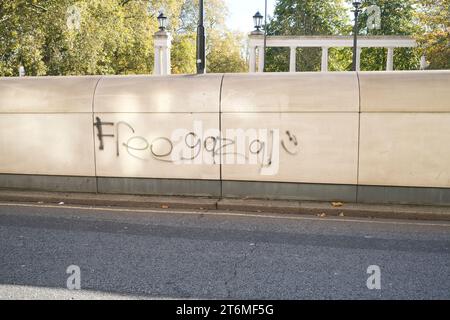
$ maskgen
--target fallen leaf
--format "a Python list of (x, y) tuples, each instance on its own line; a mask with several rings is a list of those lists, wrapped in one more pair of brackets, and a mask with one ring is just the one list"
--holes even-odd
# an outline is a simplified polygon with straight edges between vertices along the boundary
[(161, 208), (166, 209), (170, 208), (169, 207), (168, 205), (161, 205)]
[(339, 207), (343, 206), (343, 203), (341, 202), (333, 202), (331, 203), (333, 207)]
[(326, 215), (325, 213), (321, 213), (317, 215), (317, 216), (322, 218), (327, 216)]
[(344, 213), (342, 211), (339, 215), (340, 217), (344, 217)]

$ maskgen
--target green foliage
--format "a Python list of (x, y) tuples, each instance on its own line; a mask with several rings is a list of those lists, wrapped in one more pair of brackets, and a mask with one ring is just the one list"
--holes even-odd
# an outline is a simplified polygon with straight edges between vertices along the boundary
[[(267, 34), (272, 35), (334, 35), (341, 34), (343, 30), (348, 29), (349, 18), (343, 0), (279, 0), (276, 5), (274, 16), (267, 27)], [(303, 48), (297, 50), (297, 70), (302, 71), (315, 71), (320, 70), (321, 52), (321, 48)], [(289, 50), (277, 48), (271, 48), (267, 50), (266, 59), (266, 71), (287, 71), (289, 67)]]
[[(363, 12), (359, 18), (359, 34), (371, 36), (384, 35), (406, 35), (415, 36), (423, 48), (401, 48), (395, 49), (394, 66), (396, 70), (415, 70), (419, 68), (421, 55), (424, 50), (430, 62), (430, 68), (450, 68), (450, 53), (449, 0), (365, 0), (362, 6), (363, 10), (371, 5), (378, 5), (381, 10), (381, 28), (372, 30), (367, 29), (367, 14)], [(267, 34), (272, 35), (351, 35), (353, 22), (349, 20), (352, 0), (279, 0), (276, 5), (275, 13), (267, 27)], [(361, 53), (361, 70), (384, 70), (386, 66), (387, 52), (386, 48), (364, 48)], [(320, 70), (320, 48), (303, 48), (297, 50), (297, 71), (315, 71)], [(266, 71), (289, 71), (289, 50), (281, 48), (268, 48), (266, 56)], [(352, 52), (350, 48), (331, 48), (329, 54), (329, 71), (342, 71), (351, 69)]]
[[(217, 30), (225, 30), (225, 20), (228, 14), (228, 10), (225, 4), (224, 0), (204, 0), (204, 24), (206, 31)], [(182, 6), (180, 17), (180, 24), (178, 32), (186, 32), (184, 33), (196, 32), (198, 20), (199, 4), (199, 0), (184, 0)]]
[(172, 43), (171, 57), (172, 71), (173, 74), (191, 74), (196, 72), (196, 38), (194, 33), (188, 33), (175, 36)]
[[(1, 59), (0, 74), (7, 75), (17, 75), (17, 69), (19, 65), (24, 65), (29, 75), (77, 75), (100, 74), (141, 73), (151, 72), (153, 52), (151, 40), (153, 34), (157, 28), (154, 13), (149, 13), (147, 3), (140, 1), (105, 0), (14, 0), (1, 3), (0, 12), (0, 39), (5, 45), (1, 47), (0, 53)], [(79, 29), (69, 28), (67, 22), (69, 15), (68, 8), (74, 5), (79, 9), (81, 19)], [(154, 6), (158, 5), (158, 1), (151, 1)]]
[(211, 31), (209, 34), (210, 43), (210, 47), (207, 54), (207, 72), (214, 73), (231, 73), (246, 72), (248, 69), (246, 61), (242, 57), (240, 50), (242, 40), (239, 35), (231, 32), (220, 33)]
[(416, 17), (421, 27), (421, 29), (417, 31), (415, 35), (420, 45), (422, 52), (426, 54), (427, 59), (429, 63), (429, 69), (450, 69), (450, 0), (422, 0), (417, 2), (418, 9), (416, 12)]
[[(173, 36), (171, 59), (173, 73), (195, 73), (196, 35), (198, 8), (198, 0), (9, 0), (0, 2), (0, 76), (17, 76), (19, 66), (24, 65), (28, 75), (150, 74), (153, 68), (153, 35), (158, 29), (156, 17), (161, 8), (168, 17), (169, 29)], [(366, 13), (361, 14), (359, 22), (361, 35), (413, 35), (421, 46), (416, 49), (405, 48), (395, 49), (394, 66), (397, 70), (418, 69), (421, 54), (426, 53), (430, 69), (450, 69), (450, 0), (364, 0), (363, 9), (374, 3), (381, 8), (381, 30), (368, 30)], [(348, 35), (352, 34), (351, 0), (278, 0), (273, 17), (267, 27), (268, 35)], [(229, 30), (225, 26), (227, 10), (224, 0), (206, 0), (205, 5), (205, 24), (207, 36), (207, 72), (247, 72), (247, 65), (242, 50), (246, 36)], [(364, 48), (361, 54), (361, 70), (385, 70), (387, 53), (385, 48)], [(320, 71), (321, 48), (298, 48), (297, 53), (297, 71)], [(266, 56), (266, 71), (289, 71), (289, 48), (268, 48)], [(331, 48), (329, 54), (329, 69), (333, 71), (350, 70), (352, 55), (350, 48)], [(72, 29), (67, 26), (68, 8), (74, 5), (79, 9), (81, 16), (80, 29)]]
[(417, 26), (414, 22), (414, 16), (415, 12), (414, 3), (417, 0), (367, 0), (363, 2), (361, 9), (364, 9), (372, 5), (377, 5), (381, 10), (381, 28), (379, 29), (368, 30), (367, 23), (368, 15), (364, 12), (360, 15), (359, 19), (360, 31), (359, 29), (360, 34), (375, 35), (412, 35), (416, 29), (417, 31)]
[(283, 35), (336, 35), (344, 28), (348, 19), (343, 0), (278, 0), (274, 13), (274, 17), (268, 26), (268, 34)]
[(46, 67), (44, 62), (42, 61), (43, 53), (40, 49), (45, 40), (45, 33), (38, 28), (34, 28), (33, 17), (41, 10), (28, 4), (24, 1), (1, 1), (0, 6), (0, 75), (7, 75), (5, 76), (17, 75), (19, 65), (25, 65), (30, 72), (40, 75), (46, 73)]
[(267, 47), (266, 50), (266, 61), (265, 72), (289, 72), (289, 55), (290, 49), (282, 47)]
[[(205, 8), (205, 18), (204, 25), (207, 36), (206, 41), (206, 64), (207, 72), (213, 73), (236, 72), (244, 72), (248, 70), (247, 64), (241, 52), (243, 45), (243, 35), (226, 29), (225, 22), (228, 11), (223, 0), (208, 0), (204, 2)], [(172, 59), (173, 73), (186, 72), (194, 73), (196, 68), (195, 61), (196, 53), (195, 44), (198, 15), (198, 0), (186, 0), (182, 7), (180, 18), (181, 22), (178, 32), (181, 42), (175, 44), (172, 53)], [(183, 62), (182, 57), (189, 57), (189, 62)]]
[(329, 71), (351, 71), (352, 69), (352, 48), (329, 48)]
[[(363, 12), (358, 20), (360, 28), (359, 33), (362, 35), (374, 36), (379, 35), (412, 35), (419, 29), (415, 21), (415, 11), (414, 2), (417, 0), (367, 0), (363, 2), (362, 8), (363, 10), (371, 5), (377, 5), (381, 10), (381, 29), (377, 29), (369, 30), (367, 26), (368, 15)], [(374, 70), (385, 70), (387, 59), (387, 49), (383, 48), (363, 48), (361, 55), (361, 70), (365, 70), (369, 71)], [(394, 68), (397, 70), (415, 70), (419, 69), (420, 63), (420, 53), (418, 49), (404, 48), (395, 49), (394, 60)]]
[[(80, 75), (103, 74), (147, 74), (153, 71), (153, 35), (158, 29), (156, 17), (161, 9), (168, 17), (169, 24), (168, 29), (173, 35), (172, 53), (173, 73), (195, 73), (195, 42), (198, 8), (198, 1), (194, 0), (9, 0), (0, 2), (0, 75), (9, 76), (18, 76), (18, 66), (23, 65), (29, 75)], [(219, 32), (208, 38), (208, 64), (212, 72), (244, 71), (245, 60), (240, 52), (241, 42), (240, 35), (230, 33), (225, 27), (225, 15), (227, 10), (223, 0), (207, 0), (206, 5), (205, 24), (207, 32)], [(80, 13), (80, 29), (68, 28), (67, 21), (70, 13), (67, 9), (75, 5)]]

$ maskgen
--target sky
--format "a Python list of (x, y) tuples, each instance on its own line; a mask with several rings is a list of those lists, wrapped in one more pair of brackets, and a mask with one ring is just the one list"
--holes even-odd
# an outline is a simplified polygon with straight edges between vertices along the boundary
[[(229, 15), (227, 21), (227, 25), (230, 29), (235, 30), (246, 33), (252, 32), (254, 28), (253, 21), (253, 16), (258, 10), (264, 17), (265, 0), (224, 0), (229, 10)], [(275, 7), (276, 0), (268, 0), (268, 16), (273, 16), (273, 12)]]

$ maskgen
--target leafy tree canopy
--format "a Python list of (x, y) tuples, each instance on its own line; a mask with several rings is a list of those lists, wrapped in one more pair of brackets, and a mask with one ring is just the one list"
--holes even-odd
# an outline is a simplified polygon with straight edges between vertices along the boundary
[[(449, 0), (366, 0), (361, 2), (363, 10), (372, 5), (377, 5), (381, 10), (381, 28), (368, 30), (368, 14), (364, 10), (359, 19), (359, 34), (364, 35), (409, 35), (415, 37), (421, 46), (415, 49), (407, 48), (400, 48), (395, 50), (394, 65), (396, 69), (406, 70), (419, 68), (421, 55), (425, 51), (430, 64), (430, 68), (449, 68), (450, 59), (449, 46), (450, 33)], [(272, 35), (352, 35), (352, 0), (278, 0), (273, 17), (267, 27), (267, 34)], [(387, 54), (386, 48), (364, 48), (361, 54), (361, 70), (385, 70)], [(303, 48), (298, 50), (297, 59), (297, 70), (306, 71), (320, 71), (320, 48)], [(266, 71), (287, 71), (289, 63), (289, 50), (281, 48), (268, 48), (266, 59)], [(330, 70), (350, 70), (352, 56), (351, 49), (347, 48), (342, 49), (334, 48), (330, 52), (330, 59), (329, 66)]]
[[(147, 74), (153, 71), (153, 35), (158, 29), (156, 17), (161, 9), (168, 17), (169, 24), (168, 28), (174, 38), (172, 57), (174, 73), (191, 73), (195, 71), (195, 30), (197, 22), (197, 1), (191, 0), (11, 0), (0, 2), (0, 75), (13, 76), (18, 74), (18, 67), (24, 65), (28, 75), (79, 75), (102, 74)], [(239, 69), (245, 65), (243, 57), (239, 50), (238, 36), (234, 36), (225, 27), (223, 14), (226, 10), (223, 0), (208, 0), (206, 8), (206, 23), (207, 31), (219, 29), (220, 33), (208, 38), (209, 47), (223, 46), (228, 50), (225, 55), (233, 54), (231, 61), (235, 61)], [(207, 55), (215, 72), (225, 72), (231, 70), (229, 65), (219, 63), (225, 59), (214, 49), (214, 54)]]
[[(153, 68), (153, 35), (158, 29), (156, 17), (161, 9), (169, 17), (169, 30), (173, 35), (172, 54), (172, 73), (195, 73), (196, 35), (198, 0), (9, 0), (0, 2), (0, 75), (13, 76), (18, 74), (18, 67), (24, 65), (28, 75), (144, 74), (151, 73)], [(431, 69), (450, 69), (450, 0), (364, 0), (362, 8), (377, 4), (381, 10), (381, 28), (372, 30), (367, 29), (367, 13), (360, 16), (360, 35), (410, 35), (416, 38), (420, 46), (415, 49), (395, 49), (395, 69), (418, 69), (421, 54), (425, 53)], [(268, 35), (352, 35), (351, 0), (278, 0), (273, 16), (267, 26)], [(207, 72), (247, 72), (246, 56), (241, 49), (245, 47), (246, 36), (226, 29), (225, 20), (228, 13), (224, 0), (205, 0), (205, 24), (207, 36)], [(361, 51), (361, 70), (383, 70), (386, 65), (386, 48), (368, 48)], [(320, 71), (320, 48), (298, 48), (297, 69), (301, 71)], [(266, 58), (266, 71), (288, 71), (290, 50), (281, 48), (268, 48)], [(352, 54), (350, 48), (331, 48), (329, 59), (329, 70), (350, 70)], [(75, 5), (80, 19), (72, 9)]]

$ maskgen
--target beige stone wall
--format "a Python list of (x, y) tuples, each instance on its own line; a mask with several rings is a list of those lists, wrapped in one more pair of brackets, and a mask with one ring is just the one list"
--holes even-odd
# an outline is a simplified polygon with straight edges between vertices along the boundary
[[(244, 164), (223, 164), (222, 177), (226, 180), (241, 180), (314, 183), (357, 184), (358, 118), (358, 113), (309, 113), (226, 113), (222, 115), (222, 129), (242, 128), (246, 130), (257, 129), (272, 129), (278, 131), (272, 142), (267, 136), (268, 145), (267, 152), (271, 149), (275, 152), (271, 158), (272, 162), (270, 166), (261, 159), (257, 164), (248, 163)], [(249, 140), (245, 150), (250, 150)], [(257, 146), (253, 145), (252, 150), (257, 150)], [(297, 141), (296, 145), (290, 138)]]
[(92, 101), (94, 95), (94, 91), (100, 77), (25, 77), (23, 78), (0, 78), (0, 113), (87, 113), (92, 112), (93, 108)]
[[(220, 179), (220, 157), (214, 162), (210, 153), (200, 153), (204, 138), (202, 132), (211, 129), (219, 132), (219, 110), (221, 75), (192, 75), (188, 76), (157, 76), (103, 77), (97, 88), (94, 102), (95, 110), (95, 118), (99, 117), (102, 122), (109, 122), (113, 124), (103, 126), (104, 133), (115, 134), (115, 137), (104, 137), (104, 150), (100, 149), (98, 137), (95, 140), (96, 167), (98, 176), (111, 177), (169, 178), (184, 179), (205, 179), (216, 180)], [(182, 158), (175, 154), (182, 146), (186, 152), (193, 151)], [(186, 163), (179, 160), (196, 156), (197, 163)], [(188, 135), (194, 131), (196, 135)], [(179, 135), (173, 136), (179, 130)], [(202, 162), (204, 155), (206, 163)], [(189, 148), (195, 144), (196, 148)]]
[[(87, 176), (191, 179), (267, 181), (334, 184), (437, 187), (450, 188), (450, 71), (426, 71), (421, 72), (300, 73), (290, 74), (244, 74), (173, 76), (46, 77), (34, 78), (0, 78), (0, 173)], [(231, 137), (220, 144), (219, 129), (226, 140), (227, 129), (258, 132), (241, 146), (246, 154), (241, 155), (236, 139)], [(246, 161), (263, 142), (266, 149), (256, 156), (256, 164)], [(193, 162), (180, 164), (176, 161), (191, 156)], [(266, 140), (257, 135), (264, 130), (269, 133)], [(98, 137), (100, 127), (104, 136)]]
[(103, 77), (98, 86), (96, 91), (94, 104), (95, 106), (95, 112), (111, 112), (170, 113), (189, 112), (198, 113), (207, 112), (218, 113), (218, 108), (220, 96), (221, 75), (175, 75), (173, 76), (115, 76)]
[[(182, 146), (184, 151), (190, 150), (189, 146), (195, 145), (199, 141), (203, 141), (202, 137), (186, 136), (195, 130), (195, 123), (201, 124), (205, 129), (212, 128), (218, 130), (219, 124), (218, 114), (210, 113), (144, 113), (96, 113), (94, 117), (99, 117), (102, 122), (112, 122), (113, 126), (103, 126), (105, 134), (114, 134), (114, 137), (104, 137), (104, 149), (100, 150), (98, 137), (95, 142), (96, 167), (98, 176), (111, 177), (167, 178), (186, 179), (203, 179), (218, 180), (220, 176), (220, 159), (214, 164), (211, 154), (206, 152), (197, 156), (199, 161), (204, 154), (206, 163), (177, 163), (180, 159), (175, 152)], [(189, 155), (192, 157), (197, 154), (199, 147), (195, 147)], [(181, 129), (179, 135), (173, 136), (177, 129)], [(188, 138), (188, 145), (184, 142)], [(189, 158), (187, 153), (185, 158)]]
[(441, 187), (446, 188), (450, 187), (450, 71), (415, 71), (413, 72), (388, 72), (376, 73), (364, 72), (359, 74), (361, 98), (359, 184), (367, 185)]
[(93, 99), (94, 93), (99, 77), (27, 77), (23, 78), (0, 78), (0, 173), (51, 175), (95, 176), (93, 127), (92, 122)]
[(224, 76), (222, 95), (222, 112), (282, 112), (358, 112), (359, 106), (358, 79), (354, 73), (328, 73), (306, 72), (302, 73), (236, 74), (228, 74)]
[(0, 114), (0, 173), (82, 176), (95, 176), (92, 118), (90, 113), (36, 114)]

